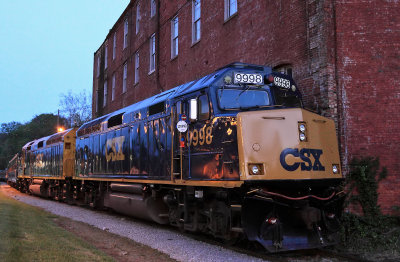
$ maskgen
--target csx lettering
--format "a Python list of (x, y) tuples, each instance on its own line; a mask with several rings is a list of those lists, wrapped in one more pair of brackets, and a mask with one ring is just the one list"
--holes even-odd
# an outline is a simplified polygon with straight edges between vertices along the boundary
[(125, 139), (124, 135), (119, 137), (117, 137), (110, 139), (108, 139), (107, 138), (105, 151), (107, 163), (109, 161), (114, 161), (125, 160), (125, 156), (123, 153), (123, 143)]
[[(283, 168), (290, 172), (297, 170), (300, 166), (302, 171), (324, 171), (325, 168), (320, 161), (320, 158), (323, 153), (322, 149), (310, 149), (304, 148), (299, 151), (299, 149), (286, 148), (281, 152), (280, 157), (280, 162)], [(288, 164), (286, 161), (286, 156), (291, 155), (296, 158), (300, 158), (301, 162), (296, 162), (292, 164)], [(312, 163), (311, 155), (314, 160), (314, 163)]]

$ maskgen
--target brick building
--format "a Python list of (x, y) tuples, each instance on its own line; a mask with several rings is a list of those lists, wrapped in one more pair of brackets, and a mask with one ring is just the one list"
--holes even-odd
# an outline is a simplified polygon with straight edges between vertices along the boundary
[(380, 204), (386, 213), (391, 212), (393, 206), (400, 206), (400, 135), (396, 128), (400, 127), (400, 84), (398, 79), (400, 67), (400, 20), (397, 16), (400, 12), (398, 1), (379, 1), (363, 0), (355, 1), (333, 0), (222, 0), (132, 0), (111, 29), (98, 50), (94, 53), (93, 94), (93, 117), (98, 117), (209, 73), (229, 63), (237, 61), (271, 66), (278, 70), (292, 74), (303, 92), (306, 107), (336, 120), (344, 168), (354, 156), (379, 156), (382, 164), (388, 168), (389, 177), (380, 184)]

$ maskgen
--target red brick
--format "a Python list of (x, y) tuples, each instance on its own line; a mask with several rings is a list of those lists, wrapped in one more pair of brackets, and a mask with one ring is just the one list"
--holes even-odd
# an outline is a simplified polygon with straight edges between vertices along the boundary
[[(273, 66), (289, 64), (293, 67), (293, 76), (302, 90), (306, 107), (333, 118), (337, 125), (344, 171), (348, 170), (349, 161), (355, 156), (371, 156), (380, 157), (382, 165), (388, 168), (389, 174), (387, 181), (393, 182), (379, 188), (381, 209), (390, 214), (392, 205), (400, 205), (400, 133), (397, 129), (400, 125), (400, 83), (399, 79), (400, 61), (399, 50), (400, 40), (399, 1), (296, 0), (280, 1), (266, 0), (238, 1), (238, 14), (224, 23), (224, 0), (202, 1), (201, 18), (201, 41), (192, 46), (191, 35), (192, 3), (186, 0), (158, 1), (160, 14), (150, 19), (150, 1), (132, 0), (105, 38), (109, 45), (109, 67), (104, 71), (104, 42), (96, 52), (94, 58), (93, 89), (93, 117), (108, 113), (209, 73), (231, 62), (237, 61)], [(171, 17), (179, 15), (179, 55), (171, 61)], [(149, 37), (156, 32), (157, 54), (156, 71), (149, 76)], [(140, 54), (140, 83), (134, 86), (134, 55), (137, 50)], [(123, 22), (126, 17), (129, 21), (129, 44), (127, 50), (122, 51), (123, 33)], [(122, 68), (125, 61), (128, 65), (128, 91), (122, 95)], [(139, 35), (135, 35), (136, 4), (140, 3), (142, 16)], [(108, 79), (108, 105), (102, 109), (103, 83)], [(111, 75), (116, 73), (116, 99), (111, 102)], [(117, 58), (112, 62), (112, 39), (115, 31), (117, 35)], [(96, 71), (96, 56), (102, 52), (102, 67), (99, 78)], [(96, 93), (99, 89), (99, 112), (95, 111)]]

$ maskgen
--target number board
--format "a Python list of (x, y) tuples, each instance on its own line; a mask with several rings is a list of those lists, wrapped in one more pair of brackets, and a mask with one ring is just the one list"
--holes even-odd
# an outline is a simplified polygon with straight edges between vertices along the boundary
[(290, 89), (291, 83), (290, 85), (290, 80), (275, 76), (274, 79), (274, 85), (287, 89)]
[(261, 74), (254, 74), (238, 73), (234, 73), (234, 83), (239, 84), (264, 84), (263, 77)]

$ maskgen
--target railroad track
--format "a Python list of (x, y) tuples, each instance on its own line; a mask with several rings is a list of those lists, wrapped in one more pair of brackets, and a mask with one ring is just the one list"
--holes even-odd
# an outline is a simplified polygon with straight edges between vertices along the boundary
[(195, 240), (204, 242), (240, 253), (250, 256), (262, 259), (268, 261), (280, 262), (297, 261), (319, 261), (323, 260), (328, 261), (336, 261), (340, 262), (344, 261), (351, 262), (373, 262), (373, 260), (368, 260), (356, 256), (351, 254), (340, 253), (336, 251), (325, 248), (312, 249), (302, 250), (288, 251), (276, 253), (269, 253), (262, 247), (258, 243), (246, 241), (240, 241), (234, 245), (230, 244), (226, 244), (214, 239), (207, 235), (197, 235), (185, 232), (181, 232), (182, 234)]
[[(233, 245), (227, 244), (209, 236), (204, 234), (195, 234), (188, 232), (180, 232), (179, 229), (166, 225), (160, 225), (147, 221), (140, 220), (140, 223), (157, 229), (170, 231), (174, 234), (179, 233), (184, 236), (194, 240), (202, 242), (218, 247), (236, 252), (248, 256), (268, 261), (276, 261), (280, 262), (297, 260), (295, 261), (319, 261), (323, 260), (330, 261), (367, 261), (353, 255), (338, 253), (328, 249), (320, 249), (300, 250), (288, 252), (282, 252), (273, 254), (269, 253), (262, 247), (258, 243), (246, 241), (245, 240), (239, 241)], [(126, 220), (139, 221), (138, 219), (133, 218), (118, 214), (117, 213), (103, 210), (94, 210), (93, 208), (86, 206), (80, 206), (80, 208), (93, 211), (99, 214), (110, 215), (111, 214), (117, 218)], [(15, 190), (14, 194), (22, 196), (26, 196), (28, 195), (22, 194)], [(43, 200), (45, 199), (35, 196), (29, 196), (39, 200)]]

